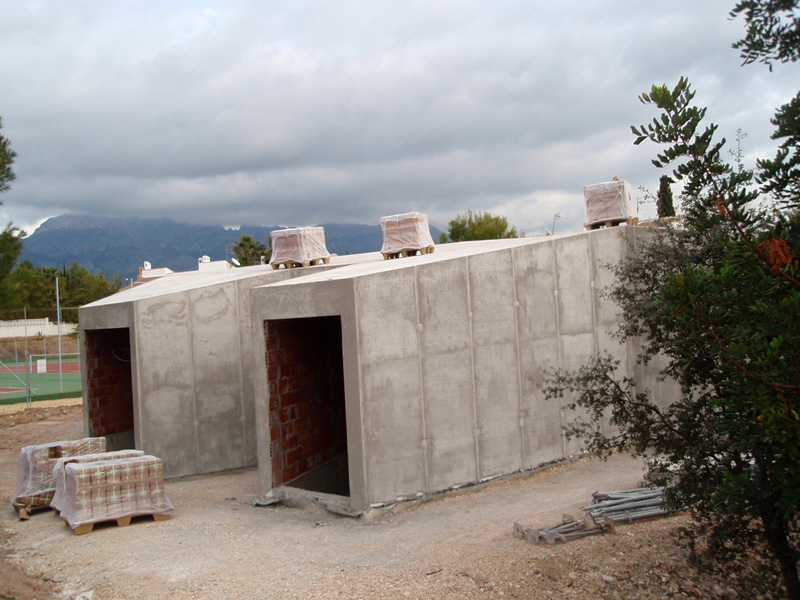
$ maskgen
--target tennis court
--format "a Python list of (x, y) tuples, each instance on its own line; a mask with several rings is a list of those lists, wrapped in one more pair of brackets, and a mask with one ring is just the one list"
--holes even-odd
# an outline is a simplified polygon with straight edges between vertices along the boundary
[(77, 397), (82, 395), (82, 385), (79, 356), (75, 354), (70, 355), (62, 355), (60, 361), (58, 355), (33, 355), (24, 361), (0, 361), (0, 404), (8, 404), (26, 401), (28, 396), (27, 390), (30, 386), (30, 396), (32, 401), (69, 397)]

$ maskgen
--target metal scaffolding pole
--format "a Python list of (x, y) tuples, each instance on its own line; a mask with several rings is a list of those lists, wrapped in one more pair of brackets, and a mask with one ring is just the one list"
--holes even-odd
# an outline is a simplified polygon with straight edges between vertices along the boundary
[(63, 395), (63, 380), (62, 357), (62, 331), (61, 316), (59, 292), (59, 279), (57, 275), (56, 280), (56, 290), (57, 312), (58, 342), (59, 368), (59, 373), (60, 391)]

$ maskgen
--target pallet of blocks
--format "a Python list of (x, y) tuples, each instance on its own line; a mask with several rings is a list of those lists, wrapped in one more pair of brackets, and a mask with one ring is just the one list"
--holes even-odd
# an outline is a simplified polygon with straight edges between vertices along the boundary
[(38, 445), (27, 446), (21, 449), (18, 467), (18, 485), (12, 501), (12, 506), (21, 519), (29, 519), (32, 509), (49, 507), (55, 491), (54, 467), (60, 458), (92, 454), (106, 451), (106, 441), (104, 437), (97, 437), (70, 441), (62, 441)]
[(270, 235), (272, 254), (269, 262), (275, 270), (283, 266), (287, 268), (305, 267), (322, 264), (328, 264), (331, 256), (326, 247), (324, 227), (302, 227), (271, 231)]
[(54, 467), (55, 492), (50, 503), (51, 508), (59, 513), (62, 511), (65, 489), (65, 465), (71, 463), (82, 463), (129, 458), (142, 456), (146, 453), (140, 450), (128, 449), (115, 451), (76, 456), (58, 459)]
[(83, 463), (67, 463), (64, 468), (64, 490), (61, 513), (67, 524), (78, 535), (90, 533), (96, 523), (115, 521), (118, 526), (127, 526), (133, 517), (150, 515), (157, 521), (169, 519), (173, 511), (173, 507), (166, 494), (163, 478), (163, 464), (160, 458), (148, 455), (127, 458)]
[(383, 245), (381, 251), (384, 259), (388, 259), (434, 253), (434, 243), (430, 231), (426, 214), (415, 212), (381, 217), (380, 222), (383, 235)]
[(584, 223), (585, 229), (592, 230), (605, 226), (610, 227), (625, 223), (629, 225), (634, 225), (638, 223), (638, 207), (632, 193), (631, 183), (616, 179), (612, 181), (584, 186), (584, 195), (586, 207), (586, 218)]

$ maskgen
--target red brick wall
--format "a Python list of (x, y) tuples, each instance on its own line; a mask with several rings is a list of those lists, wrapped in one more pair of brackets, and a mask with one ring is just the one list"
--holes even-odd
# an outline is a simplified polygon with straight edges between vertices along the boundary
[(267, 351), (266, 360), (270, 399), (270, 425), (273, 486), (280, 486), (333, 458), (346, 453), (347, 446), (341, 337), (341, 322), (339, 317), (320, 317), (314, 318), (264, 321)]
[(104, 436), (134, 430), (132, 386), (132, 377), (130, 359), (130, 336), (128, 328), (123, 329), (89, 330), (85, 331), (87, 387), (86, 393), (89, 414), (90, 434), (94, 436)]

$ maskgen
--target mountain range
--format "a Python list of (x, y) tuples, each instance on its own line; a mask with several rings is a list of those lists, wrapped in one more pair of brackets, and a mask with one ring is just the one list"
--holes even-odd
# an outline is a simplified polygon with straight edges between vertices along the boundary
[[(63, 215), (48, 219), (23, 241), (23, 250), (20, 260), (28, 259), (36, 266), (68, 267), (76, 262), (93, 272), (102, 272), (107, 276), (117, 273), (124, 279), (136, 276), (143, 261), (149, 261), (154, 268), (168, 267), (174, 271), (196, 270), (199, 257), (206, 255), (215, 261), (233, 257), (232, 245), (243, 235), (248, 235), (267, 245), (272, 230), (285, 228), (285, 226), (243, 226), (239, 229), (180, 223), (167, 219), (97, 217), (88, 215)], [(382, 245), (381, 225), (321, 224), (325, 229), (326, 244), (329, 252), (340, 255), (379, 251)], [(440, 231), (431, 226), (431, 234), (435, 241), (439, 239)]]

